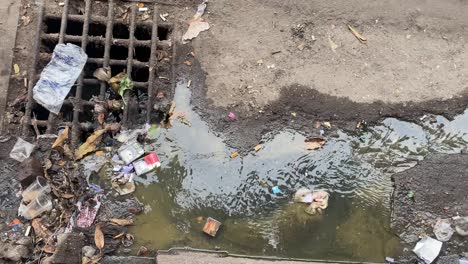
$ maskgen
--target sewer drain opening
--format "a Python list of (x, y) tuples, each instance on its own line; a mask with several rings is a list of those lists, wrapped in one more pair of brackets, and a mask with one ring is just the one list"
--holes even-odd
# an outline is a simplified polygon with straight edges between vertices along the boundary
[[(137, 8), (132, 7), (128, 24), (121, 19), (115, 18), (114, 9), (114, 1), (110, 0), (106, 3), (108, 10), (107, 16), (92, 14), (94, 1), (86, 0), (84, 12), (69, 11), (69, 1), (65, 1), (62, 17), (44, 14), (44, 7), (40, 7), (33, 63), (30, 73), (32, 77), (28, 87), (28, 99), (25, 109), (25, 120), (23, 124), (23, 134), (31, 133), (32, 118), (37, 118), (36, 123), (41, 132), (53, 132), (57, 127), (72, 126), (72, 144), (75, 145), (84, 139), (82, 131), (93, 130), (96, 126), (97, 122), (94, 110), (94, 99), (109, 100), (115, 99), (122, 101), (121, 97), (113, 92), (109, 85), (94, 78), (92, 73), (99, 67), (109, 67), (113, 76), (121, 72), (128, 72), (134, 83), (135, 89), (129, 93), (135, 97), (137, 112), (141, 114), (151, 108), (150, 103), (154, 101), (153, 87), (156, 79), (157, 59), (154, 59), (157, 49), (170, 51), (172, 47), (166, 43), (158, 43), (158, 40), (168, 40), (172, 29), (171, 24), (160, 22), (156, 10), (152, 21), (136, 21)], [(32, 89), (39, 78), (39, 74), (51, 59), (54, 48), (59, 43), (72, 43), (85, 49), (88, 56), (88, 60), (80, 77), (70, 91), (64, 102), (59, 115), (50, 114), (47, 109), (36, 103), (32, 97)], [(122, 112), (110, 111), (107, 122), (121, 122), (124, 127), (126, 123), (125, 115), (130, 106), (126, 105)], [(144, 118), (148, 123), (151, 119), (149, 114)], [(153, 9), (157, 10), (155, 3)], [(173, 94), (170, 90), (167, 94)], [(62, 30), (65, 25), (66, 30)], [(157, 29), (155, 33), (153, 28)]]

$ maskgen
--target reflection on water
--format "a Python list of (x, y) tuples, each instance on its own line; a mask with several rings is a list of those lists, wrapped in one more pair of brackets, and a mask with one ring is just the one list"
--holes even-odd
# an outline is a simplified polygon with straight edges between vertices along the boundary
[[(228, 158), (233, 151), (223, 143), (223, 138), (215, 135), (190, 107), (190, 90), (182, 83), (176, 90), (176, 111), (183, 112), (192, 123), (190, 127), (175, 121), (173, 128), (163, 131), (153, 146), (157, 151), (162, 162), (162, 167), (153, 173), (139, 178), (136, 194), (140, 201), (151, 207), (151, 211), (138, 217), (136, 225), (131, 230), (136, 239), (136, 244), (161, 249), (177, 246), (187, 246), (210, 249), (218, 248), (241, 254), (284, 256), (288, 257), (380, 261), (386, 256), (392, 256), (399, 240), (389, 232), (389, 196), (391, 192), (391, 174), (408, 168), (431, 152), (460, 152), (468, 139), (467, 112), (450, 122), (438, 116), (435, 120), (429, 117), (422, 127), (414, 124), (389, 118), (380, 125), (359, 134), (348, 134), (341, 132), (334, 138), (330, 138), (322, 150), (306, 151), (304, 147), (304, 136), (297, 132), (287, 130), (275, 135), (265, 135), (264, 149), (233, 159)], [(315, 216), (305, 214), (303, 205), (290, 203), (294, 190), (303, 186), (315, 189), (327, 189), (331, 195), (328, 208), (323, 215)], [(198, 216), (215, 218), (224, 224), (215, 239), (200, 233), (205, 221), (199, 222)], [(281, 194), (274, 194), (270, 191), (272, 186), (279, 186)]]

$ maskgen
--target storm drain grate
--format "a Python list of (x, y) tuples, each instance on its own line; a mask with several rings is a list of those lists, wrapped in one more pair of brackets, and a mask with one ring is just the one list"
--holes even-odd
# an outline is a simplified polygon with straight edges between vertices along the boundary
[[(33, 122), (41, 129), (48, 133), (53, 132), (57, 127), (68, 126), (72, 127), (72, 144), (76, 145), (80, 140), (82, 131), (91, 131), (98, 127), (94, 114), (94, 99), (104, 100), (117, 99), (110, 91), (107, 84), (94, 78), (93, 74), (94, 70), (101, 67), (110, 68), (112, 76), (124, 71), (130, 76), (134, 83), (134, 91), (125, 95), (127, 103), (123, 108), (123, 112), (115, 118), (114, 122), (120, 122), (125, 127), (133, 117), (129, 118), (129, 109), (136, 105), (137, 111), (148, 124), (151, 117), (152, 107), (157, 93), (171, 94), (172, 64), (168, 58), (163, 63), (159, 63), (162, 54), (171, 55), (172, 46), (170, 38), (173, 28), (171, 24), (160, 21), (156, 3), (152, 7), (152, 17), (146, 20), (139, 19), (137, 3), (133, 2), (126, 11), (126, 18), (117, 18), (116, 10), (123, 10), (117, 6), (122, 2), (113, 0), (107, 0), (107, 17), (93, 14), (93, 0), (84, 0), (84, 14), (69, 14), (70, 5), (73, 0), (65, 0), (61, 16), (47, 13), (42, 3), (39, 13), (35, 47), (33, 51), (33, 64), (29, 73), (28, 100), (26, 106), (23, 127), (23, 134), (28, 134), (32, 128)], [(72, 43), (81, 47), (88, 55), (88, 59), (83, 71), (64, 102), (59, 115), (55, 115), (36, 103), (32, 97), (32, 89), (39, 78), (41, 69), (50, 61), (53, 50), (58, 43)], [(130, 97), (138, 98), (132, 101)]]

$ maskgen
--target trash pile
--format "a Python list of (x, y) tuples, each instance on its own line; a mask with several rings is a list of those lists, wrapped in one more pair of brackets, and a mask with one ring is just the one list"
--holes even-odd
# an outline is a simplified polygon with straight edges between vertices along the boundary
[[(120, 246), (129, 247), (133, 244), (134, 237), (128, 231), (127, 227), (134, 224), (135, 216), (143, 211), (143, 207), (132, 194), (136, 189), (134, 179), (158, 168), (161, 164), (155, 149), (145, 146), (159, 137), (161, 127), (169, 127), (176, 104), (172, 104), (159, 123), (132, 130), (123, 130), (115, 117), (108, 113), (121, 110), (126, 103), (124, 94), (133, 88), (133, 82), (124, 71), (112, 77), (109, 70), (102, 68), (95, 70), (94, 76), (99, 80), (106, 82), (114, 93), (120, 96), (121, 100), (94, 100), (95, 128), (81, 145), (73, 147), (71, 128), (67, 126), (59, 127), (57, 134), (41, 134), (35, 129), (37, 134), (35, 144), (19, 137), (9, 156), (20, 163), (16, 175), (20, 183), (18, 195), (21, 199), (16, 217), (5, 227), (1, 226), (3, 231), (0, 243), (0, 259), (19, 261), (27, 259), (39, 262), (46, 261), (53, 263), (98, 263), (103, 256), (115, 252)], [(55, 47), (52, 59), (43, 71), (39, 80), (33, 89), (34, 99), (52, 113), (58, 113), (66, 97), (83, 69), (87, 56), (80, 47), (72, 44), (59, 44)]]
[[(417, 255), (417, 257), (427, 264), (433, 263), (438, 257), (443, 247), (444, 242), (448, 242), (454, 234), (464, 237), (468, 236), (468, 216), (462, 217), (456, 216), (449, 219), (438, 219), (433, 227), (433, 232), (436, 239), (426, 235), (421, 236), (421, 238), (416, 244), (412, 251)], [(461, 263), (468, 263), (468, 259), (466, 258), (455, 256), (455, 260)], [(451, 226), (454, 225), (454, 228)]]
[[(158, 138), (159, 125), (147, 125), (143, 128), (134, 130), (125, 130), (114, 136), (115, 131), (106, 126), (93, 132), (82, 145), (73, 150), (70, 146), (69, 127), (62, 128), (57, 135), (39, 135), (36, 145), (19, 138), (9, 156), (21, 163), (17, 175), (21, 185), (20, 195), (22, 199), (18, 209), (18, 217), (8, 226), (11, 231), (3, 245), (4, 251), (0, 257), (15, 261), (33, 256), (37, 259), (49, 258), (54, 263), (65, 263), (63, 260), (76, 258), (80, 263), (83, 249), (83, 263), (96, 263), (105, 255), (113, 252), (121, 245), (127, 248), (133, 244), (134, 237), (127, 232), (127, 227), (133, 225), (135, 216), (143, 211), (142, 205), (131, 195), (135, 190), (134, 179), (157, 168), (161, 165), (158, 155), (154, 150), (144, 147), (146, 143)], [(118, 210), (112, 207), (120, 197), (125, 200), (126, 206), (119, 206)], [(29, 243), (24, 242), (25, 237)]]

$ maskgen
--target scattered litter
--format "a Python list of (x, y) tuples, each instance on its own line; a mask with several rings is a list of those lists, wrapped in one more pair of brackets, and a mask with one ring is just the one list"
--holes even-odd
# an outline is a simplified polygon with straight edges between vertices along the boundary
[(294, 118), (295, 116), (296, 118), (297, 114), (296, 112), (292, 112), (291, 114)]
[(443, 243), (437, 240), (427, 236), (423, 238), (416, 244), (416, 245), (413, 250), (414, 253), (427, 264), (431, 263), (436, 259), (440, 252)]
[(295, 193), (293, 198), (294, 202), (311, 204), (305, 210), (306, 213), (313, 215), (320, 212), (328, 207), (328, 202), (329, 196), (328, 192), (321, 190), (316, 191), (312, 191), (309, 189), (304, 187), (300, 187)]
[(35, 145), (32, 144), (18, 137), (18, 139), (10, 153), (10, 158), (14, 159), (17, 161), (22, 162), (28, 158), (31, 154), (34, 149)]
[(13, 66), (15, 75), (19, 75), (20, 71), (19, 65), (18, 64), (14, 64)]
[(323, 122), (322, 125), (326, 128), (331, 128), (331, 123), (329, 122)]
[(232, 159), (238, 156), (240, 154), (236, 151), (230, 154), (230, 158)]
[(273, 188), (272, 186), (272, 191), (274, 194), (278, 194), (282, 192), (281, 191), (279, 187), (278, 186), (274, 186)]
[(167, 21), (167, 18), (166, 17), (170, 14), (166, 13), (165, 14), (161, 14), (159, 15), (160, 17), (163, 21)]
[(407, 197), (412, 200), (414, 201), (415, 199), (415, 195), (414, 191), (410, 191), (407, 193)]
[(236, 117), (236, 115), (232, 112), (231, 111), (228, 115), (229, 119), (234, 120)]
[(11, 136), (0, 136), (0, 143), (4, 143), (9, 141), (11, 138)]
[(143, 155), (145, 151), (144, 150), (142, 146), (138, 142), (134, 142), (129, 144), (128, 144), (121, 147), (118, 152), (120, 157), (124, 162), (125, 164), (129, 164)]
[(265, 66), (268, 68), (266, 69), (274, 69), (275, 68), (275, 64), (273, 64)]
[(25, 205), (21, 203), (18, 210), (18, 215), (22, 216), (25, 218), (30, 220), (35, 218), (45, 212), (48, 211), (52, 210), (52, 202), (49, 196), (43, 193), (41, 193), (27, 205)]
[(328, 37), (329, 45), (330, 47), (333, 52), (336, 52), (336, 50), (339, 46), (332, 40), (330, 36)]
[(321, 148), (324, 144), (325, 146), (326, 140), (323, 138), (310, 138), (305, 140), (306, 144), (306, 149), (309, 150), (315, 150)]
[(138, 251), (137, 254), (137, 256), (144, 256), (148, 254), (149, 252), (149, 251), (146, 247), (142, 246), (141, 246)]
[(30, 16), (22, 16), (21, 18), (23, 26), (26, 26), (30, 24), (31, 22), (32, 21)]
[(47, 181), (44, 177), (37, 177), (35, 181), (28, 186), (22, 193), (22, 201), (25, 203), (29, 203), (33, 200), (39, 196), (43, 194), (47, 194), (51, 192), (51, 189)]
[(434, 226), (433, 232), (438, 240), (444, 242), (449, 241), (452, 236), (454, 232), (454, 231), (451, 226), (450, 221), (449, 219), (439, 219)]
[(205, 224), (203, 228), (203, 232), (213, 237), (215, 237), (218, 231), (220, 226), (221, 226), (221, 222), (218, 221), (213, 218), (209, 217), (208, 217)]
[(101, 81), (107, 82), (109, 81), (111, 77), (111, 73), (109, 69), (103, 68), (99, 68), (94, 71), (93, 76), (97, 79)]
[(394, 263), (395, 261), (395, 259), (390, 257), (386, 257), (385, 260), (389, 263)]
[(113, 182), (112, 185), (119, 195), (126, 195), (134, 192), (135, 190), (135, 185), (133, 181), (133, 175), (135, 174), (131, 174), (131, 181), (128, 181), (127, 183), (120, 185)]
[(59, 44), (55, 46), (51, 60), (42, 72), (39, 80), (33, 89), (33, 96), (35, 101), (43, 106), (51, 112), (55, 114), (58, 114), (65, 98), (79, 76), (87, 60), (87, 55), (80, 47), (70, 43), (65, 44)]
[(204, 22), (202, 16), (203, 15), (207, 5), (207, 1), (203, 1), (198, 7), (196, 14), (193, 17), (189, 22), (189, 27), (188, 29), (183, 36), (183, 41), (185, 41), (190, 40), (196, 37), (200, 34), (200, 32), (208, 30), (210, 27), (208, 23), (209, 22)]
[(72, 228), (76, 226), (76, 227), (85, 228), (89, 227), (93, 224), (97, 214), (101, 205), (99, 196), (95, 196), (85, 201), (80, 201), (76, 204), (77, 210), (72, 216), (68, 225), (65, 232), (71, 232)]
[(263, 147), (262, 145), (258, 145), (254, 147), (254, 150), (257, 151), (261, 150)]
[(366, 44), (367, 44), (367, 39), (362, 36), (357, 30), (352, 27), (353, 26), (348, 25), (348, 28), (352, 33), (361, 43)]
[(147, 139), (152, 140), (153, 140), (157, 139), (160, 135), (161, 134), (161, 130), (159, 126), (154, 124), (152, 124), (148, 130), (146, 136)]
[(190, 88), (192, 81), (193, 80), (189, 80), (187, 84), (187, 88)]
[(463, 216), (465, 217), (460, 217), (456, 219), (454, 219), (455, 227), (455, 229), (458, 235), (463, 236), (468, 236), (468, 216)]
[(148, 8), (146, 7), (141, 7), (137, 10), (139, 10), (139, 12), (144, 12), (148, 11)]
[(160, 163), (159, 158), (156, 153), (152, 152), (144, 157), (144, 158), (138, 160), (133, 163), (134, 168), (137, 175), (142, 175), (158, 167), (160, 167)]
[(58, 5), (59, 6), (63, 7), (65, 4), (64, 2), (59, 2)]

